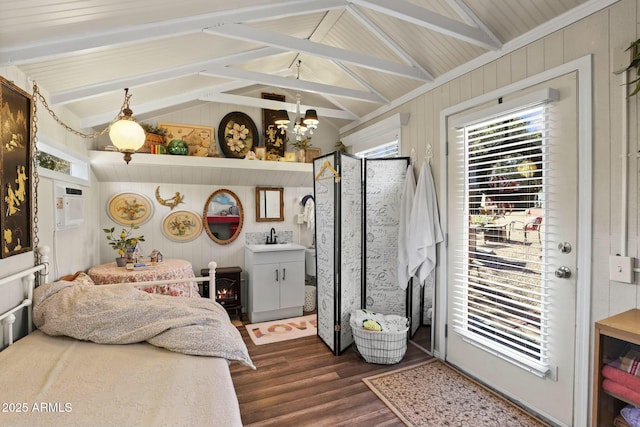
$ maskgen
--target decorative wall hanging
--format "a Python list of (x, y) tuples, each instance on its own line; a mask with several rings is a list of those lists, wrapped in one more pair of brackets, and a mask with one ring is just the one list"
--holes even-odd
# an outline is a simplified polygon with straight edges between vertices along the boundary
[(159, 185), (157, 187), (155, 193), (156, 200), (163, 206), (167, 206), (171, 208), (171, 210), (179, 204), (184, 202), (184, 196), (179, 193), (180, 192), (175, 192), (173, 197), (167, 199), (163, 199), (160, 195)]
[(151, 200), (142, 194), (133, 192), (125, 192), (116, 194), (110, 198), (107, 204), (107, 212), (110, 218), (115, 222), (122, 225), (131, 225), (133, 224), (138, 226), (147, 222), (153, 215), (154, 208)]
[[(285, 129), (279, 129), (275, 122), (278, 114), (278, 110), (267, 109), (263, 109), (263, 127), (264, 145), (267, 153), (271, 155), (270, 158), (279, 157), (283, 157), (286, 150), (287, 130)], [(283, 95), (267, 93), (262, 93), (262, 98), (265, 99), (285, 102), (286, 97)]]
[(2, 244), (0, 259), (32, 250), (32, 187), (31, 182), (32, 170), (31, 166), (32, 154), (31, 132), (32, 126), (32, 97), (4, 78), (0, 77), (0, 197), (0, 233)]
[(217, 155), (217, 148), (215, 143), (214, 128), (209, 126), (169, 123), (158, 123), (158, 127), (166, 129), (165, 144), (173, 140), (182, 140), (186, 142), (188, 146), (188, 155), (204, 157)]
[(188, 242), (197, 238), (201, 233), (203, 229), (202, 221), (199, 215), (193, 211), (185, 210), (177, 210), (166, 215), (162, 223), (162, 231), (165, 236), (171, 240), (177, 242)]
[(259, 145), (259, 138), (256, 126), (252, 119), (244, 113), (240, 112), (231, 112), (224, 117), (219, 125), (218, 136), (222, 152), (228, 157), (235, 158), (244, 158), (248, 151), (251, 151), (253, 146)]

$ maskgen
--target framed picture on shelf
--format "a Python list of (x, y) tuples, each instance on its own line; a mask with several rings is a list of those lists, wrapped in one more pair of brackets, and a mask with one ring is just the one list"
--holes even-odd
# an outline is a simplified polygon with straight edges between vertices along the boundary
[[(263, 133), (266, 151), (269, 156), (266, 157), (271, 158), (277, 158), (285, 156), (286, 147), (287, 131), (278, 129), (275, 123), (275, 118), (278, 110), (274, 109), (263, 109)], [(285, 102), (285, 96), (271, 93), (262, 93), (261, 95), (263, 99)]]
[(259, 160), (265, 160), (266, 154), (266, 149), (263, 145), (263, 147), (255, 147), (254, 151), (256, 156), (256, 159)]
[(320, 148), (312, 147), (308, 147), (306, 150), (306, 163), (313, 163), (313, 160), (321, 155), (321, 150)]
[(251, 118), (246, 114), (241, 112), (230, 112), (221, 120), (218, 131), (218, 136), (220, 143), (221, 150), (225, 155), (225, 157), (243, 159), (248, 152), (253, 150), (253, 147), (259, 145), (259, 135), (255, 124)]
[(188, 156), (197, 156), (201, 157), (214, 156), (218, 155), (215, 139), (214, 128), (209, 126), (171, 123), (158, 123), (158, 127), (166, 129), (165, 143), (168, 143), (174, 139), (183, 140), (188, 144)]
[(32, 250), (32, 171), (31, 167), (32, 151), (31, 131), (32, 127), (32, 99), (30, 95), (6, 79), (0, 77), (0, 227), (1, 244), (0, 258), (5, 258)]

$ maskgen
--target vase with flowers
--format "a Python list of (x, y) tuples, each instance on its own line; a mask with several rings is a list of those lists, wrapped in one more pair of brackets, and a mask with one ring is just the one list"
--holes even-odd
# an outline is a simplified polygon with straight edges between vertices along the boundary
[(126, 263), (124, 256), (128, 248), (133, 247), (140, 241), (145, 241), (144, 236), (132, 236), (133, 230), (140, 228), (133, 223), (129, 228), (123, 228), (119, 234), (115, 235), (115, 227), (107, 228), (103, 229), (110, 246), (117, 251), (118, 255), (116, 262), (118, 266), (124, 266)]
[(305, 163), (306, 161), (306, 154), (307, 148), (311, 146), (312, 144), (310, 143), (311, 137), (309, 136), (303, 139), (299, 140), (297, 140), (292, 144), (298, 151), (298, 162)]

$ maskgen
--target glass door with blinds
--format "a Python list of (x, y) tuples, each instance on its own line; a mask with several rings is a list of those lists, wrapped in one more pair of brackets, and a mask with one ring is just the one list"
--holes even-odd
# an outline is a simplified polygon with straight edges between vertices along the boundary
[(571, 425), (573, 404), (573, 371), (575, 311), (575, 251), (560, 249), (559, 242), (575, 247), (577, 235), (577, 181), (576, 88), (574, 75), (568, 75), (492, 103), (448, 118), (448, 210), (449, 237), (447, 275), (448, 279), (447, 360), (493, 387), (559, 424)]

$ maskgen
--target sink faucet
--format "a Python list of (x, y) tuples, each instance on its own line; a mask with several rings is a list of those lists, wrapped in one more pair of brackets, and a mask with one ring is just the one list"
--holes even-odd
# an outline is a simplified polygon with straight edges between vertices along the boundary
[(277, 236), (276, 232), (274, 228), (271, 228), (269, 237), (267, 236), (265, 244), (276, 244), (277, 242)]

